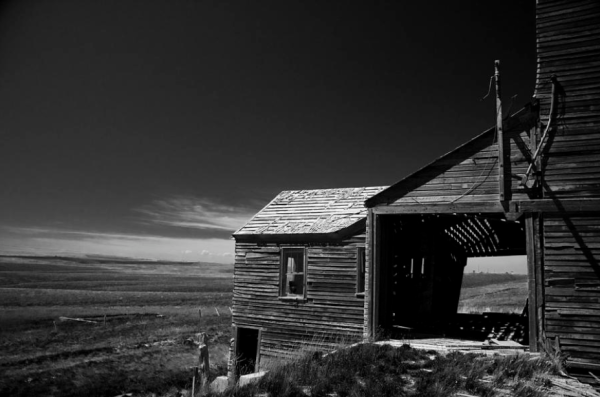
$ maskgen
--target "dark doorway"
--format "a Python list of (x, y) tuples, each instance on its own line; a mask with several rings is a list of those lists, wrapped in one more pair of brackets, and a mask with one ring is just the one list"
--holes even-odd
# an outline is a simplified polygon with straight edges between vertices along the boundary
[(501, 328), (507, 323), (516, 321), (520, 331), (519, 335), (527, 334), (527, 330), (522, 328), (522, 324), (527, 324), (527, 319), (518, 317), (486, 315), (473, 319), (471, 315), (457, 314), (463, 279), (463, 274), (468, 258), (516, 255), (524, 255), (526, 251), (525, 229), (521, 223), (508, 221), (498, 214), (446, 214), (408, 215), (385, 215), (379, 217), (380, 232), (377, 256), (379, 260), (377, 283), (379, 295), (377, 311), (377, 324), (382, 331), (392, 337), (454, 336), (460, 338), (486, 337), (470, 331), (485, 329), (489, 321), (489, 329)]
[(434, 229), (438, 222), (437, 218), (426, 221), (422, 216), (387, 216), (382, 223), (383, 236), (381, 258), (384, 264), (381, 268), (382, 291), (380, 311), (380, 325), (386, 328), (392, 327), (401, 329), (428, 328), (446, 320), (450, 316), (456, 313), (466, 256), (462, 250)]
[(237, 327), (236, 344), (236, 349), (237, 367), (238, 375), (244, 375), (256, 372), (258, 368), (259, 352), (260, 330), (248, 328), (241, 328)]

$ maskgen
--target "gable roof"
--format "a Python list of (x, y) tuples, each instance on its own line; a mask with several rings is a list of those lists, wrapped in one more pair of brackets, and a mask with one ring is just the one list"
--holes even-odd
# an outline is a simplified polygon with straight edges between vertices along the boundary
[(262, 236), (264, 238), (286, 235), (287, 236), (321, 236), (342, 233), (352, 226), (365, 219), (367, 210), (364, 206), (364, 201), (386, 187), (375, 187), (342, 188), (334, 189), (302, 190), (283, 191), (258, 213), (245, 225), (233, 234), (236, 239)]
[[(451, 181), (447, 183), (446, 189), (439, 192), (463, 196), (469, 194), (478, 194), (478, 189), (486, 179), (492, 180), (497, 172), (497, 167), (487, 166), (487, 174), (482, 173), (481, 169), (473, 157), (484, 151), (489, 152), (484, 156), (492, 159), (492, 165), (496, 163), (497, 156), (496, 127), (494, 126), (440, 157), (432, 162), (395, 183), (365, 201), (365, 206), (369, 208), (381, 205), (388, 205), (443, 175), (457, 166), (471, 166), (471, 177), (475, 176), (478, 181), (469, 183), (467, 189), (462, 182)], [(537, 114), (531, 109), (536, 105), (528, 104), (523, 108), (503, 120), (505, 139), (513, 133), (521, 131), (524, 126), (529, 126), (534, 121)], [(527, 159), (523, 158), (520, 165), (513, 165), (513, 171), (516, 172), (518, 166), (527, 168)], [(414, 199), (414, 204), (423, 204)], [(429, 204), (434, 203), (430, 200)], [(457, 200), (448, 202), (452, 203)]]

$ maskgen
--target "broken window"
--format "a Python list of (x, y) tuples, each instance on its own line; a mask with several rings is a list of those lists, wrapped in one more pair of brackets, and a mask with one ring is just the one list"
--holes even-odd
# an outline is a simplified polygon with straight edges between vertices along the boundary
[(305, 288), (305, 248), (282, 248), (281, 265), (281, 296), (302, 297), (304, 296)]

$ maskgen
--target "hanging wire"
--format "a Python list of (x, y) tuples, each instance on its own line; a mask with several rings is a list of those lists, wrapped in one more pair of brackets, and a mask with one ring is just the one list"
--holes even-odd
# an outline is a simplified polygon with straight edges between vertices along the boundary
[(490, 78), (489, 86), (487, 94), (479, 100), (481, 101), (485, 100), (490, 94), (491, 93), (492, 83), (495, 77), (493, 74)]
[[(486, 170), (486, 168), (484, 167), (476, 179), (481, 179), (477, 182), (474, 182), (473, 185), (462, 194), (456, 198), (450, 201), (449, 203), (452, 204), (461, 199), (465, 196), (469, 194), (477, 188), (487, 180), (491, 174), (492, 171), (495, 167), (497, 161), (499, 160), (495, 156), (494, 161), (490, 162), (490, 167)], [(496, 143), (497, 139), (497, 127), (494, 133), (492, 144)], [(487, 175), (482, 178), (485, 171), (487, 171)]]
[(515, 97), (516, 98), (518, 94), (516, 94), (511, 97), (511, 101), (507, 111), (506, 112), (506, 117), (505, 115), (504, 120), (507, 120), (510, 116), (510, 112), (515, 101)]
[[(490, 176), (498, 160), (497, 158), (494, 158), (494, 161), (491, 162), (489, 168), (483, 167), (480, 173), (476, 178), (476, 182), (473, 182), (472, 186), (468, 189), (462, 194), (456, 198), (448, 202), (448, 203), (452, 204), (469, 194), (476, 189), (485, 182)], [(495, 74), (490, 77), (488, 91), (486, 95), (480, 99), (480, 102), (484, 100), (491, 94), (492, 84), (495, 78)], [(511, 102), (505, 119), (509, 117), (510, 111), (514, 103), (514, 101), (517, 96), (516, 94), (511, 97)], [(491, 144), (496, 144), (498, 135), (497, 126), (496, 126), (493, 139)], [(426, 203), (420, 202), (414, 197), (409, 197), (418, 204), (423, 205)], [(497, 109), (498, 112), (501, 109)], [(488, 173), (484, 176), (486, 172)]]
[[(469, 194), (485, 182), (486, 182), (495, 166), (498, 159), (496, 157), (489, 168), (486, 170), (486, 168), (483, 168), (476, 180), (470, 188), (458, 197), (450, 201), (451, 204), (461, 199), (465, 196)], [(480, 100), (482, 101), (490, 95), (492, 86), (492, 82), (495, 77), (493, 74), (490, 78), (488, 93)], [(515, 99), (517, 95), (516, 94), (511, 97), (511, 102), (508, 109), (506, 119), (508, 118)], [(493, 139), (492, 144), (496, 143), (498, 135), (498, 127), (496, 126)], [(487, 175), (482, 178), (482, 177), (486, 171), (487, 171)], [(499, 105), (497, 112), (501, 110)], [(477, 179), (481, 179), (478, 182)]]

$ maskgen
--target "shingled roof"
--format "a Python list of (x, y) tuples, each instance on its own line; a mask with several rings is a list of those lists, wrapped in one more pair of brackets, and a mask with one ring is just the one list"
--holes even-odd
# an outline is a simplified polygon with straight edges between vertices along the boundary
[(306, 190), (283, 191), (258, 213), (245, 225), (232, 235), (237, 239), (257, 237), (292, 236), (309, 236), (338, 235), (359, 222), (364, 220), (366, 216), (365, 200), (386, 188), (382, 187), (370, 187)]

